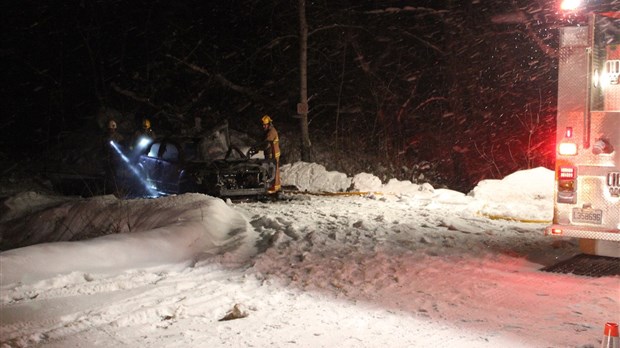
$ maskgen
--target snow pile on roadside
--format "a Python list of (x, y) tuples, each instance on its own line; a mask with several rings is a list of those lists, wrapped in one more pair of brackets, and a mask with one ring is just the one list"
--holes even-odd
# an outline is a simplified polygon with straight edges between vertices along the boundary
[(346, 176), (346, 174), (334, 171), (327, 171), (325, 167), (316, 163), (296, 162), (297, 163), (282, 165), (281, 170), (282, 186), (295, 186), (298, 190), (306, 192), (339, 192), (346, 191), (351, 185), (351, 179)]
[[(542, 167), (520, 171), (507, 176), (501, 180), (482, 180), (468, 195), (485, 204), (479, 207), (480, 213), (491, 217), (512, 218), (516, 220), (524, 220), (545, 222), (551, 220), (553, 215), (554, 171)], [(529, 212), (528, 216), (523, 216), (523, 212)]]
[(359, 173), (352, 178), (343, 173), (335, 171), (327, 171), (325, 167), (315, 163), (297, 162), (293, 164), (288, 164), (281, 167), (282, 186), (294, 186), (300, 191), (317, 193), (324, 192), (342, 192), (346, 191), (367, 192), (396, 193), (401, 194), (414, 193), (420, 191), (432, 192), (433, 188), (430, 184), (418, 185), (407, 180), (403, 181), (392, 179), (386, 184), (382, 184), (381, 180), (373, 174), (365, 173)]
[[(508, 200), (514, 201), (529, 200), (540, 200), (553, 201), (554, 189), (554, 171), (541, 167), (514, 172), (500, 180), (492, 179), (484, 180), (480, 181), (474, 189), (468, 194), (477, 198), (497, 202), (504, 202)], [(514, 188), (519, 188), (516, 190), (506, 190), (507, 187)]]
[(353, 189), (356, 191), (367, 192), (375, 192), (381, 190), (382, 183), (380, 179), (373, 174), (365, 173), (359, 173), (353, 177), (352, 181), (353, 185)]
[[(245, 218), (220, 199), (200, 194), (186, 194), (179, 196), (162, 197), (156, 200), (144, 199), (121, 201), (112, 196), (103, 196), (90, 199), (78, 199), (18, 221), (12, 221), (15, 226), (11, 230), (26, 232), (30, 239), (23, 241), (16, 233), (8, 234), (3, 231), (3, 242), (8, 245), (12, 237), (29, 246), (0, 252), (0, 263), (2, 267), (0, 274), (0, 284), (9, 284), (19, 282), (33, 282), (58, 274), (68, 274), (72, 272), (103, 273), (136, 268), (147, 268), (159, 265), (192, 262), (202, 257), (225, 256), (232, 263), (241, 263), (257, 252), (255, 247), (258, 236)], [(1, 227), (8, 229), (12, 225), (8, 224)], [(56, 223), (47, 223), (55, 218)], [(113, 230), (111, 224), (119, 229)]]
[[(551, 221), (553, 213), (553, 193), (554, 171), (542, 167), (516, 172), (500, 180), (495, 179), (483, 180), (468, 195), (460, 194), (455, 191), (434, 189), (430, 184), (415, 184), (407, 180), (390, 179), (387, 183), (383, 184), (379, 178), (370, 173), (360, 173), (351, 178), (342, 173), (333, 171), (329, 172), (321, 165), (313, 163), (299, 162), (282, 166), (282, 183), (286, 186), (296, 186), (300, 191), (313, 192), (337, 192), (348, 191), (391, 194), (402, 196), (413, 196), (426, 195), (430, 198), (441, 200), (444, 196), (452, 200), (458, 199), (464, 204), (470, 204), (470, 212), (493, 218), (537, 222), (546, 222)], [(515, 191), (519, 192), (515, 200)]]

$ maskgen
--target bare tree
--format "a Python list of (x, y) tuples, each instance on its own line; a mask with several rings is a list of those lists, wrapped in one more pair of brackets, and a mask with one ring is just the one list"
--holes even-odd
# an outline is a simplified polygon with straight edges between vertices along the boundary
[(299, 113), (301, 130), (302, 144), (301, 155), (302, 161), (310, 162), (312, 161), (311, 148), (311, 144), (309, 136), (308, 121), (308, 103), (307, 80), (307, 52), (308, 28), (306, 20), (305, 0), (299, 0), (299, 12), (300, 34), (299, 41), (300, 86), (300, 101), (297, 112)]

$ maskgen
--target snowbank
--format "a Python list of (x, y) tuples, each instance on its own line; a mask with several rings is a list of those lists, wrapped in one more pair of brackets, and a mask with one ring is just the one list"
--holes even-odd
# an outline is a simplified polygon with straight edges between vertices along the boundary
[[(40, 232), (47, 240), (64, 242), (38, 244), (10, 250), (0, 253), (2, 268), (0, 275), (0, 285), (19, 282), (28, 283), (51, 277), (57, 274), (67, 274), (73, 272), (101, 273), (136, 268), (147, 268), (159, 265), (190, 262), (201, 256), (234, 252), (240, 263), (255, 253), (256, 234), (245, 218), (220, 199), (198, 194), (186, 194), (181, 196), (162, 197), (156, 200), (134, 200), (122, 202), (111, 196), (96, 197), (92, 199), (79, 199), (25, 220), (32, 222), (26, 225), (18, 224), (16, 230)], [(111, 222), (120, 229), (114, 234), (109, 234)], [(78, 231), (81, 238), (93, 238), (88, 240), (67, 242), (76, 239)], [(44, 223), (53, 217), (62, 223)], [(30, 241), (44, 242), (39, 235)], [(41, 197), (44, 202), (49, 199)]]
[(391, 179), (384, 185), (379, 178), (369, 173), (360, 173), (349, 179), (346, 174), (333, 171), (329, 172), (323, 166), (313, 163), (298, 162), (282, 166), (282, 185), (295, 186), (301, 191), (312, 192), (334, 192), (349, 191), (388, 194), (403, 196), (431, 197), (435, 200), (442, 201), (446, 199), (453, 201), (457, 200), (463, 204), (468, 204), (473, 213), (492, 218), (524, 221), (525, 222), (546, 222), (551, 221), (553, 213), (553, 199), (554, 171), (542, 167), (516, 172), (500, 180), (483, 180), (466, 196), (455, 191), (449, 190), (437, 190), (427, 183), (418, 185), (406, 180)]
[[(554, 178), (554, 171), (541, 167), (512, 173), (501, 180), (482, 180), (468, 195), (475, 198), (479, 203), (479, 213), (494, 218), (511, 218), (516, 220), (538, 222), (550, 222), (553, 216)], [(523, 216), (526, 211), (528, 216)]]
[(282, 165), (281, 170), (282, 186), (295, 186), (298, 190), (306, 192), (340, 192), (345, 191), (351, 186), (351, 180), (346, 174), (334, 171), (327, 171), (325, 167), (319, 164), (302, 162), (295, 162), (297, 163)]

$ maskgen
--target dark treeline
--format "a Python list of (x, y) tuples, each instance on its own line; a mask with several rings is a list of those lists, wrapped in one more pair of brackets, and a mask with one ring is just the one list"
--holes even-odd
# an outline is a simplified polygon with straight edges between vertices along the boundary
[[(380, 176), (428, 182), (466, 191), (482, 178), (499, 178), (522, 168), (553, 165), (555, 106), (557, 85), (556, 54), (558, 17), (553, 2), (538, 0), (472, 1), (315, 1), (307, 1), (309, 126), (314, 158), (329, 169), (353, 174), (364, 171)], [(299, 94), (299, 29), (297, 0), (171, 1), (84, 0), (55, 3), (31, 1), (2, 5), (5, 21), (2, 56), (4, 109), (0, 130), (2, 134), (0, 155), (5, 159), (26, 155), (33, 160), (60, 159), (74, 162), (88, 156), (93, 146), (84, 145), (102, 131), (107, 118), (116, 117), (121, 131), (131, 132), (143, 117), (149, 117), (160, 134), (175, 134), (194, 126), (197, 116), (206, 129), (226, 119), (233, 128), (256, 135), (259, 119), (265, 113), (271, 114), (282, 134), (285, 161), (299, 161), (299, 120), (295, 117)]]

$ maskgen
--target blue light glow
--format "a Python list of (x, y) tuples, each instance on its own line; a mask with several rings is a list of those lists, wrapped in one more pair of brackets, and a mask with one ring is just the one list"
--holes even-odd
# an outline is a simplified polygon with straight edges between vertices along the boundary
[(153, 188), (134, 165), (132, 165), (129, 159), (123, 152), (118, 145), (111, 139), (110, 144), (120, 157), (123, 161), (123, 163), (140, 182), (144, 187), (147, 191), (149, 197), (153, 198), (161, 196), (162, 194)]
[(145, 148), (150, 144), (152, 140), (148, 137), (141, 137), (138, 142), (137, 147), (140, 150)]

